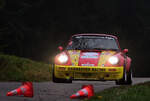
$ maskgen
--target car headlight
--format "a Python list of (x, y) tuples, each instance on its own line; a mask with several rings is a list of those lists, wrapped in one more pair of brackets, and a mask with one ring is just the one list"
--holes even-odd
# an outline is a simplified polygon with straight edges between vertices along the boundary
[(117, 64), (119, 61), (118, 57), (114, 56), (113, 56), (111, 57), (110, 57), (108, 61), (110, 62), (108, 63), (111, 63), (113, 65)]
[(66, 63), (68, 60), (68, 56), (66, 54), (62, 54), (58, 57), (58, 61), (61, 63)]

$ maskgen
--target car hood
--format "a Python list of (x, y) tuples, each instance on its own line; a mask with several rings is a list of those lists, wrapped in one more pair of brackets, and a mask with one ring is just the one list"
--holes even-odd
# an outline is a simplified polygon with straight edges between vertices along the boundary
[(70, 58), (70, 63), (71, 61), (72, 66), (101, 66), (103, 67), (108, 60), (109, 58), (110, 57), (118, 52), (114, 51), (90, 51), (74, 50), (69, 50), (67, 51)]

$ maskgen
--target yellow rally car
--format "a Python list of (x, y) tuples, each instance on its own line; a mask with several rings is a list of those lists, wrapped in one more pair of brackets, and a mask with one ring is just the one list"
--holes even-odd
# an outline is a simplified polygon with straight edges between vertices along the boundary
[(130, 67), (131, 61), (131, 60), (127, 55), (128, 49), (121, 50), (118, 42), (117, 37), (111, 35), (101, 34), (77, 34), (72, 36), (65, 50), (62, 49), (64, 48), (60, 46), (59, 48), (61, 51), (59, 54), (55, 56), (54, 64), (53, 65), (53, 74), (52, 78), (53, 82), (58, 83), (72, 83), (72, 80), (94, 80), (105, 81), (112, 80), (116, 81), (116, 84), (132, 84), (132, 71)]

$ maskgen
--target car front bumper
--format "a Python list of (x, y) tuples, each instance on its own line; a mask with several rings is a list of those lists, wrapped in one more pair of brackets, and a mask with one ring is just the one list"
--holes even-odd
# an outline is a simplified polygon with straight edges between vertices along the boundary
[(63, 79), (81, 80), (118, 80), (122, 78), (123, 78), (123, 66), (119, 67), (104, 67), (94, 66), (96, 67), (92, 66), (68, 66), (58, 65), (54, 65), (54, 73), (55, 77)]

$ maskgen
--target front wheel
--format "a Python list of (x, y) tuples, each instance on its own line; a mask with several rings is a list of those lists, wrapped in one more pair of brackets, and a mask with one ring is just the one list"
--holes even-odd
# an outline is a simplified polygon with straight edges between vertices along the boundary
[(119, 80), (116, 81), (116, 84), (119, 85), (131, 85), (132, 83), (132, 69), (130, 68), (131, 69), (127, 72), (125, 68), (124, 69), (123, 78)]
[(126, 83), (127, 85), (131, 85), (132, 83), (132, 70), (131, 68), (127, 74), (127, 79)]

